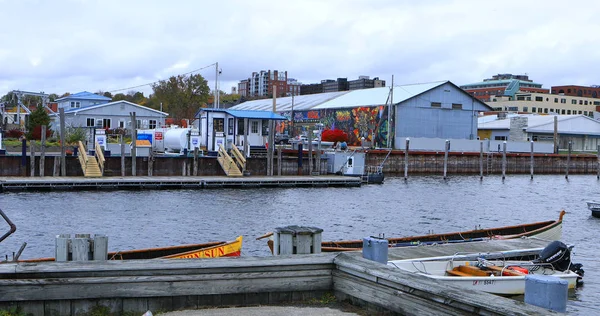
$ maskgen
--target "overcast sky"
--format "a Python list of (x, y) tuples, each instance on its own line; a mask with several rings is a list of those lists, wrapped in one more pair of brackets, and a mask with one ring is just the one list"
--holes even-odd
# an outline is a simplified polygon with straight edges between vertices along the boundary
[(599, 17), (600, 1), (480, 1), (326, 0), (164, 1), (61, 0), (45, 1), (23, 0), (0, 0), (0, 96), (14, 89), (61, 94), (65, 92), (133, 90), (152, 93), (149, 86), (132, 89), (127, 88), (152, 82), (205, 67), (200, 73), (214, 86), (216, 61), (222, 70), (220, 89), (229, 93), (239, 80), (249, 77), (254, 70), (288, 70), (288, 76), (304, 83), (315, 83), (323, 79), (347, 78), (351, 80), (363, 75), (385, 79), (390, 85), (393, 74), (396, 84), (404, 84), (449, 80), (458, 85), (476, 82), (499, 73), (526, 74), (546, 88), (561, 84), (600, 85)]

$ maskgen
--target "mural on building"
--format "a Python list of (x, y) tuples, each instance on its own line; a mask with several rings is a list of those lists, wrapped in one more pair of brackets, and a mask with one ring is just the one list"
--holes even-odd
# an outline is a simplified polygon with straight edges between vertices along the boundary
[[(324, 124), (324, 129), (338, 129), (347, 133), (349, 138), (348, 144), (352, 146), (360, 146), (362, 137), (369, 142), (374, 142), (375, 147), (386, 148), (390, 146), (388, 143), (388, 133), (390, 132), (388, 126), (388, 108), (385, 106), (377, 106), (375, 107), (359, 107), (351, 109), (333, 109), (302, 111), (294, 111), (293, 115), (295, 124), (318, 123)], [(289, 130), (291, 122), (281, 122), (278, 126), (277, 131), (281, 133), (289, 133)], [(289, 118), (291, 117), (291, 112), (278, 113)], [(390, 135), (390, 138), (394, 135)]]

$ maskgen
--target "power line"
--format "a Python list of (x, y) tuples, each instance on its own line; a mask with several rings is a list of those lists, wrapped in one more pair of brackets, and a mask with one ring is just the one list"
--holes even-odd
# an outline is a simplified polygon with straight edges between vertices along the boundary
[[(127, 90), (138, 88), (150, 85), (152, 85), (161, 81), (162, 80), (157, 80), (159, 81), (156, 81), (144, 84), (126, 88), (119, 89), (108, 91), (106, 91), (112, 93), (115, 92)], [(200, 71), (202, 70), (216, 65), (216, 63), (214, 63), (209, 65), (190, 71), (179, 75), (183, 75), (183, 76)]]

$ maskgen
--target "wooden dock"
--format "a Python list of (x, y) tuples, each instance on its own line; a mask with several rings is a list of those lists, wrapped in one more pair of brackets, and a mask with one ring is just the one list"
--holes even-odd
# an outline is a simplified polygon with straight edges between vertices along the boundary
[(123, 190), (132, 189), (136, 190), (151, 189), (195, 189), (228, 188), (303, 187), (359, 187), (362, 183), (360, 177), (353, 177), (330, 175), (324, 176), (274, 176), (270, 177), (262, 176), (242, 177), (208, 176), (182, 176), (156, 177), (140, 176), (91, 178), (77, 177), (0, 177), (0, 192), (15, 191), (53, 191), (76, 190)]
[[(333, 293), (338, 301), (348, 301), (374, 313), (413, 315), (549, 315), (548, 310), (499, 296), (447, 285), (362, 258), (359, 252), (266, 257), (252, 257), (201, 259), (55, 262), (31, 263), (0, 263), (0, 309), (19, 307), (23, 312), (38, 315), (82, 315), (100, 308), (111, 314), (137, 313), (141, 314), (148, 310), (166, 311), (212, 307), (269, 305), (286, 304), (314, 299), (318, 300), (328, 293)], [(488, 244), (487, 251), (515, 246), (512, 242), (501, 241)], [(454, 244), (435, 246), (445, 253), (457, 252)], [(391, 249), (396, 255), (406, 257), (410, 255), (402, 255), (408, 248)], [(537, 246), (523, 242), (526, 247)]]

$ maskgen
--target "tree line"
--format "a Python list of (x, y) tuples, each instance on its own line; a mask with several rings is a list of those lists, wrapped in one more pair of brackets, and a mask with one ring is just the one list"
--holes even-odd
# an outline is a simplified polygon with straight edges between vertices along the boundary
[[(125, 93), (118, 93), (114, 94), (100, 90), (95, 91), (96, 94), (105, 96), (110, 98), (114, 101), (119, 101), (123, 100), (168, 113), (170, 117), (178, 121), (185, 119), (193, 120), (196, 113), (201, 107), (211, 107), (214, 99), (213, 93), (208, 86), (206, 79), (201, 74), (198, 74), (172, 76), (165, 80), (152, 84), (153, 93), (146, 97), (143, 92), (132, 90)], [(229, 94), (219, 91), (221, 107), (229, 107), (244, 101), (238, 94)], [(21, 100), (23, 104), (29, 108), (41, 106), (42, 102), (41, 97), (33, 96), (24, 96)], [(17, 106), (17, 98), (11, 91), (0, 98), (6, 109)], [(49, 94), (48, 101), (53, 102), (58, 99), (68, 96), (68, 92), (61, 95), (54, 93)]]

